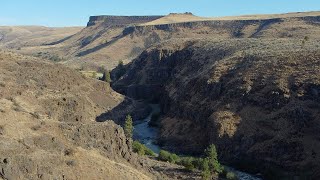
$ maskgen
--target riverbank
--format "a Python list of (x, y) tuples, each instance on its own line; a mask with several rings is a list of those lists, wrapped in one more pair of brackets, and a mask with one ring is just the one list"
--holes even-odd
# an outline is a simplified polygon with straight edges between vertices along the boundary
[[(145, 118), (134, 122), (134, 128), (133, 139), (138, 141), (143, 144), (157, 154), (160, 152), (161, 148), (157, 143), (159, 129), (154, 127), (149, 126), (149, 122), (151, 121), (152, 115), (160, 112), (160, 106), (157, 104), (149, 104), (149, 105), (152, 109), (152, 110), (149, 115)], [(225, 166), (226, 169), (232, 172), (237, 176), (239, 180), (262, 180), (262, 178), (237, 170), (231, 167)]]

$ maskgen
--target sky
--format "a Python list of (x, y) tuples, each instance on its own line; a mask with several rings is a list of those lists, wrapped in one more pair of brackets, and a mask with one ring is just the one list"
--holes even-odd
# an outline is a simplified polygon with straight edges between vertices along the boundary
[(196, 15), (207, 17), (228, 16), (254, 14), (268, 14), (292, 12), (317, 11), (320, 10), (320, 0), (1, 0), (0, 7), (0, 26), (25, 25), (40, 25), (53, 27), (74, 26), (85, 26), (88, 20), (90, 15), (165, 15), (173, 12), (178, 13), (187, 12), (191, 12)]

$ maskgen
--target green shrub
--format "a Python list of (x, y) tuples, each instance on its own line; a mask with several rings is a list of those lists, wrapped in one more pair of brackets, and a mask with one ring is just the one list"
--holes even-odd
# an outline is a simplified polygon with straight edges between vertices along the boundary
[[(187, 170), (192, 171), (195, 169), (201, 170), (202, 172), (202, 178), (205, 179), (210, 179), (212, 171), (213, 172), (215, 172), (221, 175), (223, 174), (220, 174), (224, 171), (224, 167), (219, 164), (218, 160), (218, 156), (217, 151), (215, 145), (210, 145), (205, 151), (206, 158), (182, 157), (180, 157), (167, 151), (161, 150), (159, 154), (158, 159), (162, 161), (166, 161), (171, 163), (175, 163), (184, 166)], [(224, 177), (225, 177), (227, 172), (225, 172)], [(231, 177), (231, 173), (229, 176)]]
[(201, 158), (193, 158), (193, 164), (196, 169), (203, 170), (203, 164), (205, 159)]
[(231, 172), (227, 172), (226, 177), (226, 179), (231, 180), (237, 180), (237, 175), (236, 177), (235, 173)]
[(178, 163), (180, 161), (180, 157), (178, 155), (174, 154), (171, 153), (167, 151), (161, 150), (159, 154), (159, 160), (164, 161), (166, 161), (172, 163)]
[(142, 144), (137, 141), (134, 141), (132, 145), (133, 149), (134, 152), (139, 154), (140, 155), (145, 155), (145, 152), (143, 147)]
[(198, 169), (201, 169), (202, 173), (201, 172), (202, 179), (206, 180), (210, 179), (212, 175), (210, 169), (209, 164), (209, 160), (206, 158), (202, 160), (201, 163), (201, 167)]
[(202, 160), (204, 161), (201, 162), (201, 165), (199, 169), (203, 171), (208, 171), (206, 170), (210, 171), (209, 162), (210, 161), (206, 158)]
[(164, 161), (169, 161), (170, 153), (168, 151), (162, 150), (159, 152), (159, 157), (158, 155), (159, 160)]
[(185, 157), (181, 159), (180, 164), (184, 166), (187, 170), (192, 171), (195, 169), (194, 163), (195, 159), (191, 157)]
[(134, 141), (132, 145), (133, 149), (134, 152), (139, 154), (140, 155), (144, 155), (155, 156), (155, 154), (152, 150), (148, 148), (144, 145), (137, 141)]
[(210, 170), (204, 170), (201, 172), (201, 176), (203, 180), (209, 180), (211, 178), (211, 174)]
[(145, 155), (152, 156), (156, 156), (156, 154), (150, 149), (143, 145), (145, 148)]
[(179, 156), (175, 154), (170, 154), (169, 159), (170, 164), (171, 163), (175, 163), (179, 162)]

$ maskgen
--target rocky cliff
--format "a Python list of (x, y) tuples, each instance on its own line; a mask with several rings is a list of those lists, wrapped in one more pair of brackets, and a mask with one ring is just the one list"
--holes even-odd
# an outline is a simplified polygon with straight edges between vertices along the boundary
[(198, 153), (211, 143), (216, 144), (222, 161), (249, 170), (263, 173), (266, 178), (281, 178), (285, 177), (314, 178), (319, 176), (320, 144), (318, 140), (320, 127), (319, 120), (320, 80), (318, 74), (320, 70), (320, 53), (318, 48), (319, 40), (311, 40), (304, 44), (298, 39), (232, 39), (210, 40), (194, 40), (170, 41), (148, 50), (143, 53), (131, 64), (127, 74), (113, 84), (116, 90), (133, 98), (157, 100), (162, 105), (163, 115), (161, 121), (161, 137), (166, 148), (184, 153)]
[[(303, 17), (280, 18), (260, 19), (234, 20), (206, 20), (185, 22), (171, 23), (165, 24), (143, 25), (139, 25), (127, 27), (125, 29), (123, 32), (124, 35), (135, 33), (137, 35), (143, 35), (147, 34), (151, 32), (160, 31), (171, 33), (182, 33), (186, 31), (190, 31), (190, 33), (195, 33), (191, 31), (196, 31), (200, 36), (200, 34), (213, 37), (211, 36), (219, 35), (219, 37), (236, 38), (263, 38), (261, 37), (270, 38), (297, 38), (305, 36), (315, 36), (314, 31), (316, 29), (309, 29), (307, 25), (312, 26), (316, 26), (320, 21), (320, 16), (307, 16)], [(279, 31), (275, 32), (276, 28)]]
[(153, 21), (162, 17), (164, 16), (112, 16), (104, 15), (102, 16), (91, 16), (87, 25), (88, 26), (93, 26), (99, 24), (103, 24), (108, 27), (111, 26), (126, 26), (131, 25), (140, 24), (148, 22)]

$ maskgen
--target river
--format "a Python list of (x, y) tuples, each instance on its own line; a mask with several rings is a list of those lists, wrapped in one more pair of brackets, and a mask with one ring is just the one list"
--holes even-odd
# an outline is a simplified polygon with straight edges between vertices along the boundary
[[(151, 104), (152, 110), (148, 117), (139, 121), (136, 121), (134, 125), (134, 129), (133, 138), (152, 150), (157, 154), (159, 153), (161, 148), (156, 144), (157, 139), (159, 130), (156, 128), (149, 126), (149, 123), (153, 114), (161, 112), (160, 111), (160, 106), (156, 104)], [(236, 174), (239, 180), (263, 180), (260, 178), (255, 176), (235, 169), (231, 167), (225, 167)]]
[(158, 113), (160, 112), (160, 108), (159, 105), (153, 104), (151, 104), (152, 110), (148, 117), (145, 118), (145, 119), (138, 121), (134, 124), (134, 129), (133, 138), (146, 146), (152, 150), (157, 154), (160, 152), (160, 148), (156, 143), (157, 138), (159, 130), (156, 128), (149, 126), (149, 123), (153, 114)]

